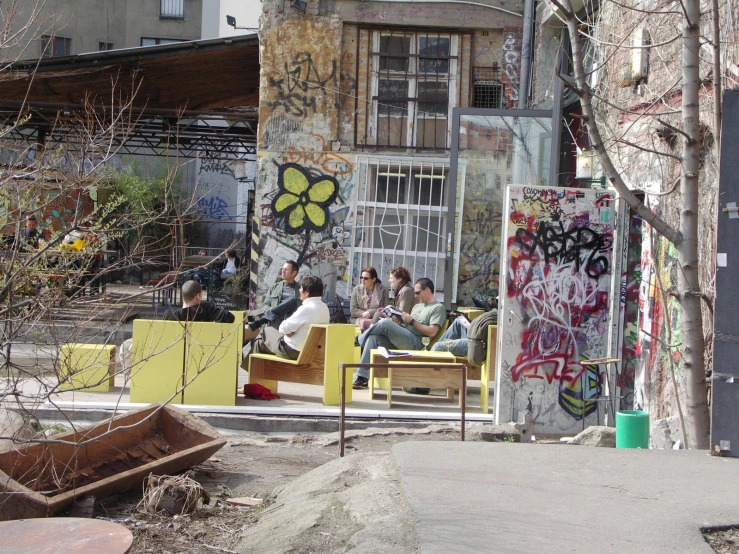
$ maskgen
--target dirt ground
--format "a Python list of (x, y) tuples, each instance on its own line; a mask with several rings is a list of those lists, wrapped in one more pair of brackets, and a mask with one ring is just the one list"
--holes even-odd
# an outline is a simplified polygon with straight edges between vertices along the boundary
[(703, 531), (704, 537), (713, 549), (719, 554), (739, 554), (739, 526), (730, 528), (718, 530)]
[[(150, 514), (137, 507), (142, 498), (142, 491), (134, 491), (108, 498), (96, 504), (94, 516), (124, 524), (134, 533), (133, 553), (176, 553), (233, 552), (242, 534), (271, 508), (275, 488), (284, 486), (300, 476), (339, 457), (336, 435), (270, 435), (240, 434), (227, 436), (229, 442), (208, 461), (193, 469), (192, 477), (210, 493), (210, 503), (189, 515)], [(298, 545), (293, 541), (291, 552), (312, 552), (329, 553), (346, 551), (348, 541), (360, 527), (343, 509), (342, 505), (336, 504), (323, 511), (316, 526), (301, 535)], [(421, 430), (370, 430), (348, 433), (345, 456), (357, 453), (388, 453), (393, 444), (407, 440), (459, 440), (459, 430), (451, 427), (437, 425)], [(263, 499), (263, 505), (255, 507), (240, 507), (229, 504), (227, 498), (249, 497)]]

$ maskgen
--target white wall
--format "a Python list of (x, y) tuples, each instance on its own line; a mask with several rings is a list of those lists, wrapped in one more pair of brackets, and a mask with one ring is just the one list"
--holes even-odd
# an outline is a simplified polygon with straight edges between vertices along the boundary
[(257, 28), (262, 9), (261, 0), (203, 0), (202, 29), (202, 38), (205, 39), (237, 35), (253, 32), (242, 29), (235, 29), (227, 24), (225, 16), (229, 15), (236, 18), (237, 27)]

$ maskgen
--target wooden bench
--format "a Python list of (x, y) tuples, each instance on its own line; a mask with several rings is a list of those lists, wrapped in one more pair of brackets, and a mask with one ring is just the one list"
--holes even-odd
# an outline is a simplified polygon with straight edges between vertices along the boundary
[(458, 369), (445, 369), (445, 365), (458, 363), (454, 355), (448, 352), (409, 351), (410, 355), (388, 359), (381, 355), (378, 350), (373, 349), (371, 353), (371, 364), (384, 364), (393, 363), (418, 365), (418, 368), (400, 368), (396, 371), (391, 368), (371, 368), (370, 372), (369, 387), (370, 398), (375, 399), (375, 387), (386, 391), (388, 409), (392, 408), (392, 387), (423, 387), (447, 390), (447, 398), (453, 402), (455, 390), (460, 390), (460, 407), (462, 403), (462, 396), (467, 392), (462, 390), (462, 372)]
[[(450, 352), (420, 351), (411, 351), (411, 356), (399, 358), (396, 361), (411, 362), (421, 361), (430, 362), (436, 362), (433, 355), (445, 354), (455, 363), (464, 363), (467, 367), (467, 380), (481, 380), (480, 395), (480, 408), (483, 413), (489, 413), (489, 400), (490, 386), (494, 382), (497, 345), (497, 326), (491, 325), (488, 329), (488, 347), (485, 361), (480, 368), (468, 362), (467, 357), (455, 357)], [(369, 379), (370, 397), (374, 398), (374, 389), (389, 390), (391, 386), (387, 379), (386, 372), (378, 373)], [(387, 359), (377, 354), (373, 351), (371, 359), (373, 363), (387, 363)], [(453, 400), (455, 388), (435, 386), (430, 388), (447, 388), (447, 399)], [(404, 386), (425, 387), (423, 379), (419, 379), (419, 383), (407, 383), (407, 378), (404, 378)], [(400, 386), (394, 381), (393, 386)]]
[(234, 406), (236, 397), (237, 374), (243, 339), (243, 312), (233, 312), (236, 318), (234, 324), (145, 320), (135, 320), (133, 326), (132, 363), (130, 385), (130, 401), (134, 403), (171, 402), (183, 404)]
[[(350, 324), (312, 324), (303, 348), (297, 360), (289, 360), (273, 355), (252, 353), (249, 357), (249, 368), (248, 383), (260, 383), (276, 394), (279, 381), (318, 385), (323, 386), (323, 405), (340, 405), (340, 372), (337, 365), (341, 362), (350, 363), (354, 362), (354, 346), (355, 326)], [(352, 394), (351, 380), (353, 376), (348, 372), (345, 384), (347, 402), (351, 402)]]

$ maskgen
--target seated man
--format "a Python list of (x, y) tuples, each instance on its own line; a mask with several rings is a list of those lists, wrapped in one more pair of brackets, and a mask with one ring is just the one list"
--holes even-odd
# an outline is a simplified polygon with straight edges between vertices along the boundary
[(299, 292), (302, 303), (293, 314), (282, 322), (277, 330), (270, 326), (264, 327), (258, 337), (252, 343), (248, 343), (244, 346), (242, 368), (248, 369), (248, 356), (251, 352), (273, 354), (283, 358), (294, 360), (299, 357), (300, 351), (303, 347), (311, 324), (326, 324), (330, 322), (330, 314), (328, 306), (322, 301), (323, 287), (322, 279), (315, 276), (307, 276), (300, 281)]
[(225, 267), (221, 273), (221, 278), (225, 279), (235, 274), (240, 264), (240, 261), (237, 255), (235, 250), (230, 249), (226, 251), (227, 258)]
[(198, 281), (190, 280), (185, 282), (182, 288), (182, 296), (183, 304), (182, 308), (172, 311), (168, 311), (165, 317), (166, 320), (189, 321), (224, 323), (233, 323), (235, 319), (234, 315), (228, 311), (219, 308), (207, 302), (202, 302), (202, 287)]
[(259, 333), (259, 329), (266, 324), (275, 329), (279, 329), (281, 323), (295, 312), (300, 305), (299, 286), (295, 279), (299, 269), (296, 262), (290, 260), (285, 262), (281, 270), (282, 279), (270, 287), (263, 303), (264, 313), (257, 319), (249, 324), (245, 331), (247, 340), (255, 337)]
[(431, 349), (431, 351), (438, 351), (451, 352), (454, 356), (467, 357), (468, 343), (467, 336), (470, 323), (464, 316), (458, 316), (448, 328)]
[[(387, 348), (410, 350), (423, 350), (423, 344), (421, 338), (425, 336), (432, 338), (439, 332), (446, 318), (446, 310), (443, 305), (435, 300), (433, 282), (427, 278), (419, 278), (414, 285), (414, 293), (420, 302), (413, 307), (411, 314), (403, 312), (402, 324), (397, 323), (392, 319), (383, 319), (368, 328), (358, 339), (359, 344), (362, 348), (361, 363), (371, 363), (371, 350), (383, 346)], [(353, 385), (354, 389), (368, 388), (369, 371), (362, 368), (355, 373)]]

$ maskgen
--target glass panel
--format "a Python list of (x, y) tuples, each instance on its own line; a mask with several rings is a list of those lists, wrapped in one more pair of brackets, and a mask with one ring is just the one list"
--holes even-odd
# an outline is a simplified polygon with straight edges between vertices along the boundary
[(450, 37), (421, 36), (419, 39), (419, 73), (445, 74), (449, 73)]
[(438, 119), (425, 119), (419, 118), (416, 123), (416, 146), (420, 148), (433, 148), (442, 149), (446, 147), (447, 143), (447, 120), (444, 116)]
[(372, 248), (376, 249), (397, 250), (404, 250), (405, 230), (404, 218), (400, 219), (395, 210), (386, 210), (379, 208), (374, 211), (373, 223), (374, 223)]
[(374, 198), (377, 202), (388, 203), (406, 203), (407, 185), (407, 170), (401, 171), (398, 167), (384, 168), (374, 168), (375, 180), (376, 185)]
[(382, 35), (380, 38), (380, 63), (379, 67), (381, 71), (390, 71), (407, 72), (409, 67), (409, 57), (411, 40), (411, 36), (400, 36)]
[(380, 79), (378, 89), (378, 112), (380, 116), (385, 115), (402, 116), (406, 114), (408, 103), (408, 81), (396, 79)]
[(442, 206), (443, 194), (445, 180), (445, 173), (440, 174), (436, 172), (432, 173), (431, 169), (426, 169), (421, 171), (413, 173), (413, 178), (411, 192), (410, 204), (422, 206)]
[(417, 85), (418, 89), (417, 95), (418, 101), (419, 118), (424, 117), (434, 117), (440, 115), (446, 116), (448, 112), (449, 99), (448, 92), (448, 83), (444, 82), (430, 81), (419, 81)]
[(465, 172), (458, 171), (458, 186), (460, 190), (464, 179), (461, 225), (457, 287), (457, 304), (471, 306), (495, 302), (499, 285), (499, 258), (501, 235), (502, 207), (505, 190), (503, 183), (517, 185), (548, 185), (551, 136), (551, 119), (546, 117), (481, 116), (461, 115), (459, 133), (459, 163), (465, 165)]
[(436, 215), (421, 215), (413, 217), (414, 225), (411, 230), (411, 243), (410, 248), (417, 251), (442, 252), (444, 245), (444, 228), (442, 218)]

